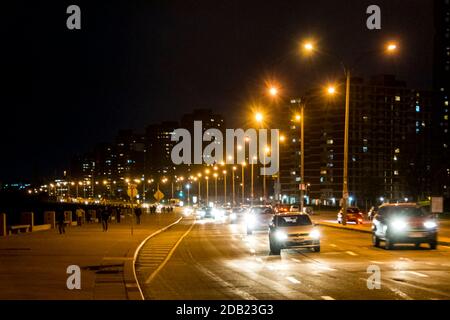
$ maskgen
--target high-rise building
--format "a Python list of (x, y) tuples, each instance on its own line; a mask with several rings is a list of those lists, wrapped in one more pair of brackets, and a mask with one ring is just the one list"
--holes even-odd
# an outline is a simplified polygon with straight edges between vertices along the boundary
[(158, 124), (149, 125), (146, 130), (146, 168), (145, 172), (147, 177), (160, 177), (166, 175), (174, 175), (176, 169), (171, 159), (171, 151), (175, 143), (175, 142), (171, 140), (173, 132), (179, 126), (178, 122), (169, 121)]
[(450, 0), (434, 0), (435, 37), (434, 52), (434, 62), (433, 85), (435, 93), (435, 98), (433, 108), (433, 160), (432, 165), (433, 185), (433, 194), (437, 196), (443, 196), (450, 199), (450, 144), (449, 121), (450, 83)]
[[(373, 77), (367, 82), (359, 78), (353, 78), (351, 84), (348, 167), (349, 171), (349, 190), (352, 203), (363, 207), (376, 204), (379, 199), (389, 200), (422, 199), (429, 196), (430, 186), (430, 146), (428, 142), (430, 138), (432, 92), (408, 89), (405, 82), (396, 80), (394, 76), (385, 75)], [(304, 96), (306, 102), (304, 123), (305, 135), (305, 183), (307, 187), (306, 198), (309, 203), (329, 205), (338, 205), (342, 195), (343, 172), (344, 114), (344, 95), (339, 93), (332, 97), (314, 90)], [(281, 157), (282, 169), (281, 173), (282, 193), (286, 201), (297, 202), (299, 198), (300, 169), (299, 164), (300, 153), (299, 126), (292, 122), (285, 129), (287, 133), (286, 146), (281, 145)], [(343, 82), (338, 88), (345, 88)]]

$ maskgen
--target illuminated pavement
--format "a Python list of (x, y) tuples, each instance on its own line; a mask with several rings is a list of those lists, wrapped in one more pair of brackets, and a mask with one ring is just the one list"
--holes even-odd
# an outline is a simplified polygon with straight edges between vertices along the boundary
[[(197, 221), (193, 227), (194, 219), (183, 219), (180, 224), (157, 236), (143, 246), (137, 264), (138, 278), (147, 299), (317, 299), (325, 300), (342, 299), (450, 299), (450, 247), (441, 246), (435, 251), (429, 250), (426, 244), (420, 250), (409, 246), (396, 247), (393, 251), (372, 247), (369, 234), (326, 227), (321, 227), (322, 237), (322, 252), (316, 253), (307, 250), (283, 250), (281, 256), (270, 256), (268, 250), (268, 235), (263, 232), (248, 236), (244, 232), (243, 226), (223, 224), (212, 221)], [(367, 285), (367, 268), (371, 265), (379, 266), (381, 270), (381, 290), (368, 290)], [(171, 259), (166, 257), (173, 253)]]

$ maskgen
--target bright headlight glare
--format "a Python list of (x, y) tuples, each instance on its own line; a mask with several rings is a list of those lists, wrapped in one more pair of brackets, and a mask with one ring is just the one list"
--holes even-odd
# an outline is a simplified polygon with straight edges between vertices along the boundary
[(319, 239), (320, 237), (320, 233), (317, 229), (313, 229), (310, 233), (309, 236), (314, 239)]
[(279, 241), (283, 241), (287, 239), (288, 237), (286, 233), (281, 231), (276, 231), (275, 235), (277, 240)]
[(251, 224), (250, 225), (254, 224), (255, 220), (255, 217), (252, 215), (248, 215), (247, 214), (246, 219), (247, 224)]
[(198, 212), (201, 216), (205, 216), (206, 212), (202, 210), (198, 211)]
[(400, 231), (404, 230), (407, 226), (406, 222), (400, 219), (398, 219), (391, 222), (391, 226), (394, 230), (399, 231)]
[(424, 224), (424, 226), (428, 229), (432, 229), (437, 227), (437, 223), (433, 221), (426, 221)]
[(236, 213), (231, 213), (230, 216), (230, 218), (234, 220), (234, 219), (238, 218), (237, 217)]

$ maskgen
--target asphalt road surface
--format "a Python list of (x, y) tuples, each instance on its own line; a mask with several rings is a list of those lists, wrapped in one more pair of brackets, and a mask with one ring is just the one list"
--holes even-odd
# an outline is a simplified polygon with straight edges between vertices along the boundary
[[(321, 253), (316, 253), (307, 249), (283, 250), (280, 256), (269, 255), (267, 231), (246, 236), (244, 226), (239, 224), (233, 225), (219, 223), (212, 220), (196, 220), (187, 218), (182, 220), (179, 224), (149, 240), (141, 249), (136, 264), (138, 280), (146, 299), (192, 300), (203, 299), (207, 300), (214, 299), (284, 299), (300, 300), (307, 299), (327, 300), (358, 299), (371, 300), (450, 299), (450, 247), (441, 246), (436, 250), (429, 250), (426, 244), (419, 249), (407, 245), (398, 247), (391, 251), (372, 247), (369, 234), (324, 227), (320, 228), (322, 234)], [(373, 268), (379, 267), (381, 276), (380, 289), (368, 289), (367, 280), (373, 274), (367, 272), (368, 267)]]

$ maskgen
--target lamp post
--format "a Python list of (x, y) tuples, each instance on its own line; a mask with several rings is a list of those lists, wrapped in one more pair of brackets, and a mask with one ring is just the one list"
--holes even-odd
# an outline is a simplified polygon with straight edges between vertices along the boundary
[(223, 170), (224, 178), (224, 205), (226, 205), (227, 199), (227, 186), (226, 181), (227, 175), (226, 177), (227, 171), (225, 170)]
[(209, 204), (209, 176), (205, 176), (206, 182), (206, 197), (207, 207)]
[(236, 165), (235, 167), (234, 165), (232, 168), (232, 203), (234, 207), (236, 203), (235, 198), (235, 172), (237, 169)]
[(215, 179), (215, 195), (214, 202), (216, 205), (217, 201), (217, 188), (218, 174), (215, 172), (213, 175)]
[(188, 205), (189, 207), (190, 205), (190, 185), (189, 182), (186, 186), (187, 191)]
[(253, 207), (254, 197), (254, 161), (256, 157), (252, 157), (251, 166), (251, 204)]
[(198, 175), (198, 200), (200, 204), (201, 198), (201, 178), (202, 176), (200, 172)]
[(245, 173), (244, 169), (246, 165), (246, 164), (245, 160), (242, 164), (242, 206), (245, 202)]

